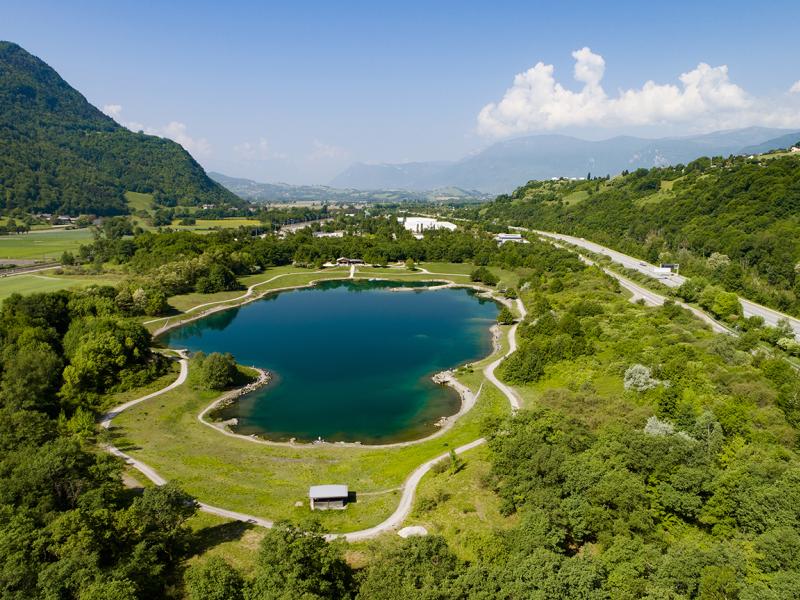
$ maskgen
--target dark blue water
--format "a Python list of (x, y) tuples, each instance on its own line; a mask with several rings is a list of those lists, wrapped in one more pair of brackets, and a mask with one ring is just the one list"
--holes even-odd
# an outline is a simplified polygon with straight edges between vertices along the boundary
[(206, 352), (231, 352), (240, 364), (260, 366), (274, 374), (272, 384), (247, 396), (220, 413), (219, 418), (238, 418), (238, 433), (255, 434), (273, 440), (296, 440), (359, 441), (366, 443), (383, 443), (417, 438), (433, 432), (438, 418), (457, 413), (461, 400), (451, 389), (431, 383), (432, 374), (487, 355), (491, 352), (490, 330), (497, 316), (497, 306), (465, 289), (447, 289), (428, 291), (390, 291), (385, 282), (326, 282), (315, 287), (283, 292), (229, 311), (220, 312), (165, 334), (163, 341), (171, 346)]

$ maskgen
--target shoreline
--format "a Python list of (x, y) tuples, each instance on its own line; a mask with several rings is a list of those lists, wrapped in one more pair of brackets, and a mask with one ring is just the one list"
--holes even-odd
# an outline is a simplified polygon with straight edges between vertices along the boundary
[[(373, 444), (341, 441), (335, 442), (321, 441), (307, 442), (266, 440), (256, 434), (244, 435), (231, 430), (226, 421), (213, 421), (207, 418), (210, 413), (267, 384), (270, 379), (269, 371), (252, 366), (260, 374), (253, 388), (250, 384), (227, 392), (213, 401), (197, 415), (198, 421), (224, 435), (264, 445), (295, 448), (334, 447), (378, 449), (399, 448), (422, 443), (438, 437), (449, 431), (460, 418), (474, 407), (483, 388), (483, 382), (476, 393), (457, 380), (453, 368), (442, 371), (431, 376), (434, 383), (448, 386), (458, 394), (461, 401), (459, 409), (456, 413), (440, 417), (435, 424), (438, 430), (418, 439), (397, 442)], [(164, 325), (152, 334), (154, 341), (166, 332), (225, 310), (236, 308), (263, 298), (268, 294), (310, 288), (327, 281), (348, 281), (352, 278), (346, 276), (316, 279), (308, 283), (271, 289), (255, 294), (251, 293), (256, 284), (248, 289), (248, 293), (238, 299), (230, 300), (236, 304), (223, 304), (209, 308), (186, 319)], [(507, 298), (496, 297), (492, 288), (472, 283), (457, 283), (450, 280), (432, 278), (414, 281), (442, 284), (434, 286), (388, 288), (390, 292), (403, 291), (434, 291), (459, 288), (474, 290), (479, 298), (493, 301), (513, 308), (513, 301)], [(492, 350), (488, 355), (468, 364), (492, 358), (501, 348), (499, 343), (500, 329), (496, 323), (490, 327)], [(357, 277), (361, 280), (387, 281), (401, 283), (405, 282), (388, 277)]]
[[(255, 434), (242, 434), (231, 430), (229, 426), (230, 420), (214, 421), (207, 418), (210, 413), (228, 406), (242, 396), (266, 385), (270, 380), (269, 372), (256, 367), (251, 367), (258, 371), (260, 375), (257, 381), (247, 385), (227, 392), (214, 400), (197, 415), (198, 421), (224, 435), (263, 445), (294, 448), (307, 448), (330, 447), (373, 449), (384, 449), (405, 447), (422, 443), (441, 436), (450, 430), (460, 418), (470, 411), (475, 406), (483, 388), (483, 381), (476, 393), (456, 379), (453, 370), (447, 370), (434, 374), (431, 378), (436, 384), (448, 386), (459, 394), (461, 401), (459, 410), (451, 415), (441, 417), (434, 426), (439, 429), (430, 434), (418, 439), (397, 442), (374, 444), (340, 441), (333, 442), (325, 441), (304, 442), (292, 441), (276, 441), (265, 439)], [(494, 355), (498, 348), (495, 344), (496, 337), (495, 332), (497, 325), (491, 327), (493, 339), (493, 351), (484, 360)]]

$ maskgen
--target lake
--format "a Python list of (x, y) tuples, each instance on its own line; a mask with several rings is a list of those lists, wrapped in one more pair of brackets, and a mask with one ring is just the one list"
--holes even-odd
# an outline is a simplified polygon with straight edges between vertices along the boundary
[[(313, 287), (281, 292), (233, 309), (214, 314), (163, 334), (161, 340), (171, 347), (207, 352), (231, 352), (240, 364), (261, 367), (272, 372), (271, 384), (242, 398), (216, 415), (221, 419), (238, 418), (237, 432), (277, 441), (290, 440), (360, 441), (365, 444), (396, 442), (420, 438), (436, 431), (435, 421), (458, 412), (461, 398), (450, 388), (432, 383), (432, 374), (489, 355), (492, 348), (490, 328), (499, 312), (495, 302), (477, 297), (472, 290), (461, 288), (391, 291), (409, 284), (380, 281), (325, 281)], [(420, 289), (425, 284), (410, 284)]]

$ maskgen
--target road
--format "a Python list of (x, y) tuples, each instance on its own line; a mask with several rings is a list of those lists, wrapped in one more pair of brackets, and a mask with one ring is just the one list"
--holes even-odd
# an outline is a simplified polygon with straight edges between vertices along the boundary
[[(356, 541), (368, 539), (398, 529), (411, 512), (418, 485), (422, 479), (436, 463), (449, 458), (449, 452), (429, 460), (418, 467), (412, 472), (403, 484), (403, 490), (398, 506), (392, 515), (378, 525), (367, 529), (341, 534), (328, 534), (327, 539), (343, 538), (348, 541)], [(188, 359), (184, 351), (181, 352), (179, 376), (175, 381), (160, 390), (130, 401), (115, 407), (101, 417), (100, 425), (109, 430), (113, 419), (125, 410), (140, 403), (168, 392), (183, 384), (188, 376)], [(489, 364), (483, 371), (485, 376), (498, 387), (508, 400), (514, 412), (521, 407), (520, 399), (514, 390), (497, 379), (494, 372), (504, 358), (516, 350), (516, 331), (519, 323), (515, 323), (508, 331), (509, 351), (502, 357)], [(268, 528), (274, 526), (272, 521), (251, 515), (237, 512), (200, 502), (199, 510), (225, 518), (246, 522)], [(126, 454), (113, 445), (108, 444), (103, 447), (108, 452), (123, 459), (125, 463), (136, 469), (156, 485), (164, 485), (167, 481), (147, 464)], [(459, 455), (485, 443), (485, 438), (480, 438), (454, 449), (454, 452)], [(517, 298), (517, 305), (521, 320), (527, 313), (521, 300)]]
[[(563, 241), (596, 253), (607, 256), (617, 263), (627, 268), (633, 269), (650, 277), (658, 280), (666, 286), (674, 288), (678, 287), (688, 279), (675, 273), (666, 277), (656, 273), (654, 265), (641, 260), (578, 237), (544, 231), (532, 230), (536, 234)], [(766, 324), (775, 327), (781, 319), (788, 321), (794, 332), (796, 337), (800, 338), (800, 320), (741, 297), (739, 299), (742, 306), (744, 317), (758, 316), (762, 318)]]
[[(632, 294), (630, 299), (633, 303), (640, 299), (650, 306), (659, 306), (663, 305), (667, 298), (642, 286), (631, 280), (609, 269), (601, 267), (604, 273), (617, 280), (621, 287), (628, 290)], [(717, 321), (707, 314), (699, 309), (679, 300), (673, 300), (675, 304), (689, 311), (699, 319), (708, 324), (715, 333), (733, 334), (733, 331), (725, 325)], [(596, 263), (578, 252), (579, 259), (586, 264), (591, 265), (596, 265)], [(554, 245), (562, 248), (569, 249), (555, 241), (551, 241)]]

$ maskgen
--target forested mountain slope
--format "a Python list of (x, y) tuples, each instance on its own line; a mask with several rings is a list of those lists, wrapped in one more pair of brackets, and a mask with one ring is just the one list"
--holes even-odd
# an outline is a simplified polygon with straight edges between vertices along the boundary
[(532, 182), (478, 210), (484, 219), (577, 235), (651, 261), (680, 262), (682, 274), (705, 277), (749, 298), (795, 314), (800, 312), (800, 155), (785, 154), (750, 158), (741, 157), (700, 159), (684, 166), (638, 170), (610, 180)]
[(0, 207), (49, 212), (115, 214), (127, 212), (124, 191), (152, 192), (169, 203), (190, 204), (242, 204), (241, 200), (210, 179), (199, 164), (178, 144), (170, 140), (129, 131), (91, 105), (82, 95), (63, 80), (52, 68), (17, 45), (9, 42), (0, 42)]

